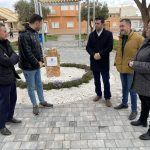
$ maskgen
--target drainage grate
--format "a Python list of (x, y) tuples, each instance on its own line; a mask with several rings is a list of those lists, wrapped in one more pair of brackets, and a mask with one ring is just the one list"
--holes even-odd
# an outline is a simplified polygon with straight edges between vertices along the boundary
[(69, 127), (76, 127), (77, 126), (77, 122), (75, 121), (70, 121), (69, 123)]
[(99, 131), (101, 128), (107, 128), (107, 126), (98, 126)]
[(31, 134), (29, 141), (38, 141), (39, 135), (40, 134)]

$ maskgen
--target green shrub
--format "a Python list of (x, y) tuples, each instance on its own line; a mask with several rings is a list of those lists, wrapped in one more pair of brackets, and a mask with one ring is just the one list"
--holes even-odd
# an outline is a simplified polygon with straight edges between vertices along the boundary
[(113, 44), (113, 49), (116, 50), (117, 50), (118, 42), (119, 41), (114, 39)]
[(46, 40), (47, 38), (47, 42), (49, 40), (53, 41), (57, 41), (58, 37), (57, 35), (47, 35)]
[[(75, 67), (81, 69), (85, 69), (86, 73), (81, 77), (83, 78), (76, 79), (72, 81), (62, 82), (55, 82), (51, 83), (51, 82), (47, 84), (43, 84), (44, 91), (45, 90), (59, 89), (66, 88), (77, 87), (82, 84), (85, 83), (89, 83), (89, 82), (93, 77), (91, 70), (90, 72), (90, 67), (86, 65), (78, 64), (66, 63), (61, 64), (62, 67)], [(25, 82), (21, 81), (17, 81), (17, 87), (21, 87), (19, 88), (24, 89), (27, 87)], [(17, 73), (20, 74), (23, 72), (20, 70), (18, 70)]]
[[(86, 34), (81, 34), (81, 38), (82, 40), (86, 40), (87, 38), (87, 34), (85, 33)], [(75, 35), (75, 39), (78, 40), (79, 40), (79, 34), (77, 35)]]
[(15, 42), (11, 42), (11, 47), (12, 45), (13, 50), (17, 52), (18, 50), (18, 42), (16, 40)]

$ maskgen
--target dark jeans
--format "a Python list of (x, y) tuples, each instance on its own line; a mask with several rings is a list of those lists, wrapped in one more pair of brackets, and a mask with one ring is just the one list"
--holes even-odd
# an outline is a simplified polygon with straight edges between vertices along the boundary
[(150, 106), (150, 97), (146, 97), (146, 96), (139, 95), (139, 97), (141, 101), (141, 112), (139, 120), (144, 123), (146, 123), (149, 116)]
[(14, 112), (15, 107), (17, 98), (16, 85), (16, 83), (12, 83), (14, 84), (6, 85), (0, 85), (0, 129), (4, 128), (5, 127), (5, 123), (9, 120), (13, 118)]
[(102, 77), (102, 78), (104, 86), (104, 98), (106, 99), (110, 99), (111, 98), (110, 85), (109, 78), (110, 80), (109, 70), (103, 70), (99, 72), (97, 72), (93, 71), (95, 86), (95, 91), (98, 97), (99, 95), (101, 97), (102, 96), (101, 83), (101, 75)]
[(136, 92), (134, 92), (131, 88), (132, 83), (133, 79), (133, 74), (128, 74), (124, 73), (123, 75), (121, 72), (120, 76), (122, 85), (122, 96), (123, 94), (122, 102), (124, 105), (128, 105), (128, 96), (130, 92), (131, 100), (131, 106), (132, 112), (136, 112), (137, 110), (137, 96)]

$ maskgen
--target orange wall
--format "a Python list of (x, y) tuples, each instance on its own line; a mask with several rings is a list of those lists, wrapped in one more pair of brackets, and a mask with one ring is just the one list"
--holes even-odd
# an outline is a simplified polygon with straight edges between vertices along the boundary
[[(54, 6), (53, 9), (56, 13), (48, 15), (47, 19), (46, 20), (48, 21), (49, 33), (52, 34), (77, 34), (79, 32), (78, 29), (78, 10), (74, 9), (76, 10), (61, 10), (61, 7), (59, 6)], [(82, 33), (85, 33), (86, 32), (87, 24), (86, 22), (82, 22), (81, 26), (82, 30)], [(59, 28), (56, 29), (52, 28), (52, 22), (59, 22)], [(67, 22), (73, 22), (74, 26), (75, 27), (69, 28), (67, 26)]]
[[(49, 34), (78, 34), (78, 10), (61, 10), (61, 7), (59, 6), (53, 6), (53, 14), (48, 15), (47, 19), (46, 19), (48, 22)], [(118, 32), (119, 30), (119, 25), (120, 17), (117, 15), (113, 15), (107, 19), (106, 22), (106, 29), (107, 29), (113, 32)], [(81, 31), (82, 33), (86, 33), (87, 31), (87, 23), (85, 20), (81, 25)], [(59, 22), (59, 28), (56, 29), (52, 28), (52, 22)], [(74, 23), (74, 27), (70, 28), (67, 27), (67, 22), (72, 22)]]
[(109, 26), (110, 31), (115, 32), (119, 32), (119, 31), (120, 17), (109, 17), (106, 21), (107, 24), (108, 22)]

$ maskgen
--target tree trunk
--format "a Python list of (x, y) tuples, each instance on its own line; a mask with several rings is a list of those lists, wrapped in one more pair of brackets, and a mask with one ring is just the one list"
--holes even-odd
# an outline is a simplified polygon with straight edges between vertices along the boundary
[(146, 4), (146, 0), (142, 0), (142, 4), (139, 0), (134, 0), (138, 7), (140, 11), (142, 16), (143, 24), (144, 25), (143, 28), (143, 35), (145, 35), (145, 30), (147, 27), (148, 20), (150, 19), (150, 3), (147, 8)]

